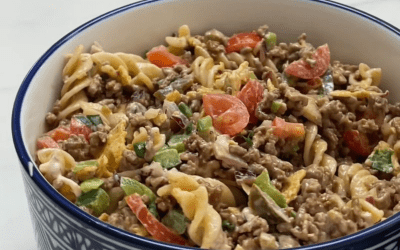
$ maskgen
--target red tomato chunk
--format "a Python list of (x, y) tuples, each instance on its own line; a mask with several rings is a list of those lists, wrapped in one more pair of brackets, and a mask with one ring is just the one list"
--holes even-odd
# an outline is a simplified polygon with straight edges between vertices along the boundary
[(305, 129), (303, 124), (299, 123), (294, 123), (286, 122), (284, 119), (277, 117), (273, 120), (272, 125), (273, 129), (274, 127), (273, 134), (276, 136), (283, 139), (296, 139), (303, 138), (305, 135)]
[(264, 88), (263, 87), (258, 81), (254, 80), (250, 80), (242, 89), (237, 95), (237, 96), (245, 105), (246, 106), (249, 113), (250, 114), (249, 123), (256, 124), (258, 120), (259, 119), (255, 116), (258, 103), (262, 100), (263, 96), (263, 92)]
[(37, 145), (38, 149), (49, 148), (59, 148), (59, 147), (56, 141), (55, 141), (49, 136), (45, 136), (40, 138), (37, 140)]
[(75, 118), (73, 118), (71, 119), (70, 130), (71, 134), (78, 135), (82, 135), (89, 143), (90, 137), (91, 132), (92, 134), (92, 130), (87, 126)]
[(307, 62), (303, 59), (298, 60), (293, 62), (286, 67), (285, 72), (290, 75), (300, 78), (305, 79), (312, 79), (320, 76), (324, 74), (329, 67), (330, 59), (330, 53), (329, 48), (327, 44), (326, 44), (317, 48), (315, 52), (312, 55), (312, 59), (315, 60), (315, 64), (316, 65), (312, 66)]
[(68, 127), (59, 127), (49, 132), (48, 133), (48, 134), (51, 138), (57, 142), (61, 140), (66, 140), (70, 137), (71, 133), (70, 128)]
[(240, 99), (236, 97), (226, 94), (208, 94), (203, 96), (203, 102), (204, 110), (206, 114), (211, 116), (213, 120), (213, 126), (223, 134), (227, 134), (232, 136), (237, 134), (241, 132), (247, 125), (249, 121), (250, 116), (248, 111), (246, 107)]
[(173, 232), (163, 224), (156, 219), (149, 211), (138, 194), (132, 194), (125, 199), (132, 212), (136, 215), (138, 219), (143, 225), (149, 233), (151, 235), (157, 240), (170, 243), (182, 245), (186, 245), (186, 240)]
[(356, 130), (349, 130), (344, 133), (343, 138), (349, 148), (350, 149), (359, 155), (364, 156), (368, 156), (372, 153), (373, 149), (373, 147), (369, 145), (369, 141), (368, 136)]
[(154, 64), (161, 68), (166, 67), (172, 67), (178, 64), (186, 64), (185, 60), (169, 52), (165, 46), (161, 45), (152, 49), (146, 54), (149, 61)]
[(226, 49), (226, 53), (236, 52), (240, 52), (243, 48), (247, 47), (254, 48), (262, 39), (257, 33), (253, 32), (251, 33), (242, 33), (235, 35), (229, 39), (227, 45)]

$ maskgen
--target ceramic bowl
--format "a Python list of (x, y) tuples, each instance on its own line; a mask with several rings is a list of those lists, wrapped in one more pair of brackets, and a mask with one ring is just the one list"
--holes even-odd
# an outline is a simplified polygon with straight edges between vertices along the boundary
[[(298, 36), (304, 32), (308, 35), (308, 41), (315, 45), (329, 43), (332, 57), (346, 63), (366, 63), (372, 67), (381, 67), (383, 71), (383, 88), (396, 94), (400, 89), (400, 69), (400, 30), (389, 24), (373, 16), (345, 5), (323, 0), (312, 1), (294, 0), (154, 0), (143, 0), (109, 12), (86, 23), (66, 35), (57, 42), (36, 62), (23, 81), (16, 98), (12, 118), (12, 130), (15, 147), (19, 158), (37, 242), (38, 249), (190, 249), (155, 241), (132, 234), (109, 225), (85, 213), (60, 195), (42, 176), (34, 162), (36, 139), (44, 132), (46, 112), (50, 110), (61, 89), (61, 72), (64, 65), (64, 55), (72, 52), (77, 45), (82, 44), (88, 49), (96, 40), (109, 52), (128, 52), (141, 55), (149, 48), (164, 43), (164, 38), (174, 32), (183, 24), (188, 24), (193, 34), (201, 34), (212, 28), (216, 28), (227, 34), (254, 29), (266, 23), (276, 33), (280, 41), (296, 41)], [(328, 242), (300, 248), (305, 250), (318, 249), (398, 249), (400, 237), (400, 213), (378, 224), (354, 234)], [(391, 101), (400, 101), (400, 97), (392, 94)]]

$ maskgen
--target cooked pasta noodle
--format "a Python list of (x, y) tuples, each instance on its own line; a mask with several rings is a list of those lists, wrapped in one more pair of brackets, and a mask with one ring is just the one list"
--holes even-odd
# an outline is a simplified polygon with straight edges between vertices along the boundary
[(49, 148), (40, 150), (37, 153), (40, 163), (39, 169), (45, 177), (56, 189), (60, 190), (64, 186), (68, 186), (74, 196), (68, 193), (62, 193), (65, 195), (72, 201), (75, 201), (76, 197), (79, 197), (82, 192), (78, 184), (63, 175), (68, 171), (75, 167), (75, 161), (73, 157), (63, 150)]
[(208, 198), (207, 189), (203, 186), (197, 183), (195, 179), (188, 175), (174, 171), (169, 171), (168, 176), (170, 184), (169, 186), (165, 186), (158, 191), (158, 195), (163, 196), (170, 194), (175, 197), (182, 208), (184, 213), (191, 221), (188, 231), (190, 238), (197, 244), (204, 248), (211, 248), (226, 249), (222, 247), (226, 244), (227, 239), (226, 235), (222, 230), (221, 224), (222, 222), (219, 215), (208, 202)]

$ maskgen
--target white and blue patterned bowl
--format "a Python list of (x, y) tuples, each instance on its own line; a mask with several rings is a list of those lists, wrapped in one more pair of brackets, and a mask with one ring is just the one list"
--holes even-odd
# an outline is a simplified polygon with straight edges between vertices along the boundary
[[(400, 86), (397, 82), (400, 78), (400, 30), (385, 22), (371, 15), (347, 6), (324, 0), (309, 1), (303, 0), (186, 0), (144, 0), (109, 12), (82, 25), (59, 40), (36, 62), (23, 81), (15, 101), (12, 119), (12, 128), (14, 144), (21, 163), (21, 168), (39, 249), (191, 249), (171, 245), (134, 235), (104, 223), (82, 211), (59, 194), (43, 177), (34, 163), (36, 139), (44, 131), (45, 115), (51, 108), (61, 88), (61, 72), (64, 65), (64, 55), (71, 52), (77, 45), (82, 44), (87, 48), (96, 40), (108, 51), (113, 52), (121, 51), (142, 54), (150, 47), (163, 43), (164, 38), (183, 24), (188, 24), (194, 34), (200, 34), (211, 28), (217, 28), (227, 34), (253, 29), (263, 24), (268, 24), (272, 30), (276, 32), (280, 41), (295, 41), (302, 32), (307, 32), (308, 40), (316, 46), (328, 42), (333, 58), (348, 63), (364, 62), (373, 67), (381, 67), (383, 71), (383, 88), (389, 89), (393, 93), (398, 93)], [(387, 250), (399, 249), (400, 227), (400, 213), (374, 226), (354, 234), (332, 241), (301, 248), (309, 250), (320, 249), (383, 249)], [(392, 101), (400, 101), (400, 97), (391, 94)]]

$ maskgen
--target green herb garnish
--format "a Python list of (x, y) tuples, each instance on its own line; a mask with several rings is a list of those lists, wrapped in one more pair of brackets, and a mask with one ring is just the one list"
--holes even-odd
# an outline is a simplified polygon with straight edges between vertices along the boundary
[(91, 127), (93, 125), (91, 121), (85, 116), (76, 116), (75, 119), (76, 119), (85, 125), (89, 127)]
[(187, 126), (185, 129), (185, 134), (190, 135), (192, 132), (194, 128), (193, 126), (193, 122), (191, 121)]
[(251, 131), (249, 132), (247, 137), (243, 136), (242, 136), (247, 143), (250, 147), (253, 146), (253, 142), (252, 139), (254, 135), (254, 131)]
[(234, 226), (236, 225), (232, 223), (227, 220), (223, 220), (222, 222), (222, 226), (223, 230), (230, 232), (234, 231), (236, 226)]
[(100, 116), (101, 115), (88, 115), (87, 117), (93, 125), (97, 126), (101, 124), (103, 124), (102, 120)]
[(144, 158), (146, 150), (146, 142), (140, 142), (133, 144), (134, 150), (137, 156), (141, 158)]
[(191, 109), (184, 103), (180, 103), (178, 106), (179, 110), (188, 118), (192, 117), (193, 114)]
[(381, 171), (381, 172), (390, 173), (393, 171), (394, 167), (392, 161), (392, 156), (394, 153), (394, 151), (390, 149), (385, 149), (381, 150), (376, 150), (372, 157), (368, 157), (372, 162), (372, 168)]

